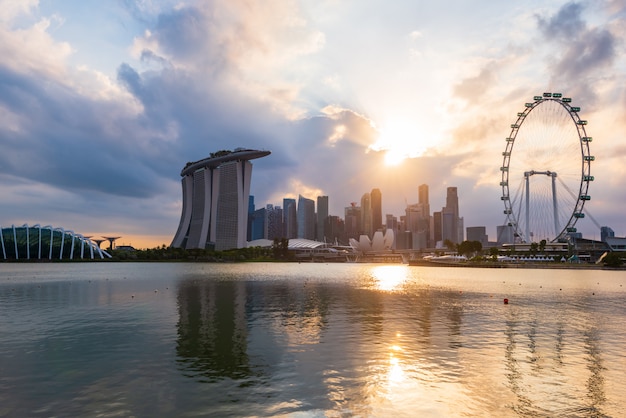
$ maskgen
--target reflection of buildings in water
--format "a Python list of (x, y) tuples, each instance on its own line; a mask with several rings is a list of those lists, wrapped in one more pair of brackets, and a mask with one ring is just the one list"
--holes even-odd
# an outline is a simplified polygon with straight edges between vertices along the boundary
[(584, 331), (584, 345), (587, 356), (587, 368), (590, 374), (587, 380), (587, 396), (589, 403), (588, 410), (593, 412), (601, 416), (600, 409), (602, 405), (606, 402), (606, 398), (604, 388), (604, 379), (603, 372), (605, 369), (602, 362), (601, 351), (598, 346), (599, 338), (597, 329), (593, 328)]
[(243, 283), (231, 282), (215, 282), (187, 281), (181, 283), (178, 290), (179, 315), (177, 352), (184, 369), (194, 376), (199, 375), (211, 378), (229, 377), (235, 379), (249, 377), (251, 372), (247, 351), (246, 290)]
[[(549, 416), (558, 411), (572, 411), (572, 414), (577, 415), (586, 411), (593, 416), (604, 416), (600, 409), (606, 401), (601, 353), (598, 343), (600, 339), (595, 324), (597, 319), (592, 311), (577, 312), (575, 319), (570, 311), (559, 311), (552, 316), (548, 308), (542, 307), (543, 315), (539, 318), (531, 305), (526, 312), (516, 309), (508, 310), (505, 330), (506, 344), (504, 353), (507, 378), (511, 392), (516, 396), (517, 402), (511, 406), (514, 411), (523, 416)], [(576, 398), (578, 405), (572, 405), (572, 386), (581, 386), (577, 391), (587, 395)], [(548, 344), (553, 338), (555, 344)], [(553, 350), (545, 349), (553, 346)]]

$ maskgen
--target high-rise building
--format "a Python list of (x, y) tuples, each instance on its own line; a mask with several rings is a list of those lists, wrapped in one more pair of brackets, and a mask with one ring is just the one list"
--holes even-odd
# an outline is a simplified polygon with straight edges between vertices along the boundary
[(442, 233), (444, 242), (447, 239), (456, 244), (463, 241), (463, 233), (462, 224), (460, 223), (459, 214), (458, 198), (457, 187), (448, 187), (447, 190), (446, 201), (446, 205), (442, 210)]
[(486, 233), (486, 226), (476, 226), (474, 227), (467, 227), (466, 230), (467, 241), (477, 241), (481, 243), (485, 247), (488, 243), (488, 237)]
[(430, 227), (431, 223), (431, 216), (429, 200), (429, 188), (427, 184), (421, 184), (418, 189), (418, 203), (421, 205), (422, 219), (420, 219), (420, 225), (419, 229), (424, 231), (426, 242), (426, 247), (430, 247), (435, 245), (432, 244)]
[(420, 249), (427, 248), (429, 243), (430, 218), (428, 214), (426, 205), (420, 203), (412, 204), (407, 206), (405, 211), (406, 215), (405, 219), (406, 223), (406, 230), (411, 231), (413, 240), (412, 247), (414, 249)]
[(609, 238), (615, 237), (615, 234), (611, 227), (606, 226), (602, 226), (601, 229), (600, 233), (601, 235), (601, 240), (602, 242), (606, 242), (606, 239)]
[(373, 237), (372, 222), (371, 197), (370, 193), (364, 193), (361, 199), (361, 233), (367, 235), (371, 238)]
[(297, 238), (297, 209), (296, 200), (292, 198), (283, 198), (283, 229), (284, 237), (288, 239)]
[(348, 241), (345, 236), (344, 221), (338, 216), (331, 215), (327, 217), (325, 229), (326, 237), (327, 242), (332, 244), (336, 242), (341, 244), (346, 245)]
[(360, 206), (357, 206), (356, 202), (352, 202), (350, 206), (345, 208), (345, 212), (344, 216), (346, 239), (354, 238), (358, 240), (361, 234), (361, 210)]
[(326, 237), (325, 228), (327, 219), (329, 215), (329, 201), (328, 196), (317, 196), (317, 209), (316, 216), (317, 220), (316, 229), (316, 241), (324, 242)]
[(442, 224), (443, 223), (442, 218), (442, 213), (443, 212), (439, 211), (437, 212), (433, 212), (433, 239), (436, 247), (438, 243), (443, 243), (443, 237), (442, 233), (443, 229)]
[(251, 224), (249, 233), (251, 241), (261, 239), (267, 238), (266, 233), (266, 228), (267, 208), (261, 208), (254, 211), (251, 217)]
[(172, 247), (191, 248), (208, 248), (213, 247), (217, 250), (246, 247), (247, 238), (248, 213), (252, 165), (249, 160), (267, 156), (271, 152), (237, 148), (233, 151), (221, 151), (214, 153), (208, 158), (187, 164), (181, 172), (183, 195), (183, 205), (180, 223), (171, 245)]
[(298, 238), (313, 240), (315, 239), (315, 202), (311, 199), (306, 198), (299, 194), (297, 209)]
[(382, 214), (382, 196), (381, 191), (377, 188), (373, 188), (370, 194), (371, 208), (372, 230), (372, 234), (383, 227)]
[(250, 194), (248, 202), (248, 211), (247, 228), (247, 232), (246, 237), (247, 241), (251, 241), (252, 239), (252, 226), (254, 217), (255, 207), (254, 200), (254, 196)]
[(515, 244), (514, 237), (514, 230), (512, 225), (497, 225), (497, 245), (502, 246), (500, 245), (507, 244)]
[(449, 241), (453, 243), (458, 243), (458, 222), (454, 212), (451, 208), (445, 207), (441, 210), (442, 238), (443, 241)]
[(284, 238), (283, 225), (283, 211), (281, 207), (268, 204), (266, 207), (265, 232), (264, 237), (270, 240), (279, 239)]

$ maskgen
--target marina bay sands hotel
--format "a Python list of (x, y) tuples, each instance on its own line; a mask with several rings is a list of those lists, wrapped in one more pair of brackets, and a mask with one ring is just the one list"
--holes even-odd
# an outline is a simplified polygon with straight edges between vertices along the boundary
[(271, 151), (262, 151), (238, 148), (233, 151), (219, 151), (211, 154), (209, 158), (187, 163), (180, 174), (182, 178), (183, 203), (180, 223), (170, 247), (190, 249), (199, 248), (203, 249), (212, 247), (216, 250), (223, 250), (246, 247), (246, 241), (248, 206), (252, 168), (251, 160), (269, 155)]

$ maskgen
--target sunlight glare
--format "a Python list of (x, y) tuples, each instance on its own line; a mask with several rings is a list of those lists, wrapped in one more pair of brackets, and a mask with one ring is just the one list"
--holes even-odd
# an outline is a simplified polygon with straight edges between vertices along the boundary
[(388, 291), (392, 291), (399, 287), (407, 278), (407, 269), (405, 266), (387, 265), (385, 266), (377, 266), (372, 269), (372, 274), (377, 283), (377, 287), (382, 290)]
[(395, 166), (400, 164), (407, 158), (411, 158), (418, 157), (424, 154), (427, 148), (426, 144), (427, 140), (424, 140), (424, 133), (419, 131), (418, 127), (414, 123), (407, 120), (390, 120), (380, 131), (378, 141), (369, 148), (378, 151), (386, 151), (384, 159), (385, 164), (389, 166)]

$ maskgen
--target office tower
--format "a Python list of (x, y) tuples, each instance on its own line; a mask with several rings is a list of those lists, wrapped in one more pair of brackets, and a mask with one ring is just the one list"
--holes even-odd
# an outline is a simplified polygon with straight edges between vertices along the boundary
[(430, 247), (434, 246), (431, 241), (431, 216), (429, 200), (429, 188), (427, 184), (423, 184), (418, 187), (418, 202), (421, 206), (421, 211), (423, 216), (420, 222), (420, 228), (425, 234), (426, 243), (426, 247)]
[(456, 219), (454, 211), (450, 208), (444, 207), (441, 212), (442, 230), (442, 239), (444, 242), (448, 240), (455, 244), (458, 243), (458, 223)]
[(361, 208), (357, 206), (356, 202), (352, 202), (350, 206), (345, 208), (345, 212), (344, 217), (346, 238), (348, 239), (352, 238), (359, 239), (361, 232)]
[(412, 249), (413, 237), (413, 233), (407, 230), (406, 231), (402, 231), (398, 233), (395, 241), (395, 249), (400, 250)]
[(326, 221), (329, 215), (329, 201), (328, 196), (317, 196), (317, 211), (316, 215), (317, 219), (316, 232), (316, 240), (324, 243), (326, 236), (325, 229)]
[(252, 226), (254, 215), (255, 207), (254, 200), (254, 196), (250, 194), (248, 202), (248, 208), (247, 229), (246, 238), (247, 242), (252, 240)]
[(515, 243), (514, 238), (514, 231), (512, 225), (497, 225), (497, 245), (502, 246), (500, 245), (507, 244), (511, 244)]
[(405, 219), (406, 225), (406, 230), (411, 231), (413, 240), (412, 247), (414, 249), (428, 248), (430, 224), (430, 218), (426, 211), (427, 211), (426, 205), (419, 203), (413, 204), (407, 206), (405, 211), (406, 215)]
[(602, 226), (601, 229), (601, 240), (602, 242), (606, 242), (606, 239), (609, 238), (615, 237), (615, 234), (611, 227), (606, 226)]
[(376, 188), (373, 188), (370, 194), (371, 208), (372, 230), (372, 234), (383, 227), (382, 214), (382, 195), (380, 190)]
[(477, 241), (481, 243), (484, 248), (488, 243), (488, 237), (486, 233), (486, 226), (476, 226), (474, 227), (467, 227), (466, 232), (468, 242), (469, 241)]
[(361, 199), (361, 234), (367, 235), (370, 239), (373, 235), (372, 226), (371, 196), (370, 193), (364, 193)]
[(446, 201), (446, 205), (442, 210), (442, 236), (444, 241), (447, 239), (456, 244), (462, 242), (463, 234), (462, 226), (459, 221), (459, 213), (458, 200), (457, 187), (448, 187), (447, 190)]
[(266, 231), (266, 222), (267, 212), (266, 208), (261, 208), (254, 211), (251, 217), (251, 225), (249, 233), (251, 241), (261, 239), (267, 238), (265, 231)]
[(337, 216), (330, 215), (327, 218), (325, 223), (326, 239), (329, 244), (333, 244), (335, 243), (339, 244), (344, 243), (344, 246), (348, 242), (345, 236), (345, 227), (344, 220)]
[(296, 200), (292, 198), (283, 198), (283, 229), (284, 237), (288, 239), (297, 238), (297, 211)]
[(265, 223), (265, 238), (270, 240), (274, 240), (276, 238), (280, 239), (284, 237), (283, 226), (283, 210), (278, 206), (274, 206), (270, 204), (266, 205)]
[(297, 209), (297, 222), (298, 228), (297, 237), (305, 239), (314, 240), (315, 238), (315, 202), (311, 199), (306, 198), (299, 194)]
[(399, 227), (399, 225), (397, 217), (392, 214), (386, 214), (386, 221), (385, 225), (387, 229), (391, 229), (395, 231), (397, 231)]
[(214, 153), (208, 158), (187, 164), (181, 172), (183, 196), (183, 203), (180, 224), (170, 246), (189, 249), (194, 248), (208, 248), (213, 247), (217, 250), (246, 247), (249, 199), (252, 165), (249, 160), (263, 157), (269, 155), (269, 151), (248, 150), (239, 148), (232, 151), (221, 151)]
[(427, 184), (423, 184), (418, 187), (418, 203), (425, 205), (429, 205), (429, 188)]
[(438, 244), (443, 242), (442, 229), (443, 231), (442, 222), (442, 212), (438, 211), (440, 212), (433, 212), (433, 238), (435, 246), (438, 246)]

